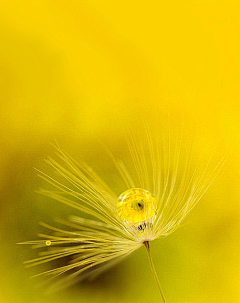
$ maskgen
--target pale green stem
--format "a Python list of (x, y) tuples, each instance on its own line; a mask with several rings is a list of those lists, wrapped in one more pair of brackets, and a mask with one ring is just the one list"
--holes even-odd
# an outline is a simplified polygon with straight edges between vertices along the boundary
[(150, 252), (149, 242), (147, 241), (146, 240), (143, 244), (145, 245), (147, 252), (150, 265), (151, 269), (158, 286), (163, 302), (166, 303), (166, 302), (163, 292), (161, 288), (160, 282), (157, 275), (152, 259)]

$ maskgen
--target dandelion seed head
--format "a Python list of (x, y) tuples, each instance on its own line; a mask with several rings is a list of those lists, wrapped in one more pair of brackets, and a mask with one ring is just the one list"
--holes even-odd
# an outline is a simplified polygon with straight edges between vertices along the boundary
[(51, 189), (40, 189), (40, 193), (70, 207), (79, 212), (80, 216), (72, 215), (67, 220), (57, 219), (58, 227), (43, 223), (40, 224), (49, 231), (39, 234), (42, 239), (24, 242), (24, 244), (30, 244), (37, 248), (47, 247), (46, 251), (42, 252), (39, 257), (32, 260), (26, 261), (27, 266), (33, 266), (62, 259), (68, 261), (64, 265), (50, 269), (37, 275), (51, 276), (55, 281), (52, 288), (58, 289), (69, 286), (88, 277), (92, 279), (144, 245), (147, 250), (151, 267), (159, 288), (164, 303), (165, 301), (150, 255), (149, 242), (169, 235), (181, 225), (186, 216), (202, 197), (218, 174), (225, 161), (224, 156), (216, 165), (211, 157), (206, 161), (203, 156), (195, 158), (193, 141), (185, 141), (183, 132), (173, 137), (171, 129), (154, 137), (146, 126), (146, 135), (137, 140), (131, 133), (127, 132), (126, 137), (132, 164), (115, 158), (109, 149), (106, 150), (115, 167), (119, 177), (123, 182), (122, 192), (119, 198), (114, 189), (104, 180), (87, 164), (83, 162), (79, 163), (57, 146), (58, 161), (50, 157), (45, 161), (55, 170), (56, 178), (43, 172), (39, 171), (41, 177), (54, 187)]
[[(123, 192), (119, 197), (116, 207), (117, 207), (117, 212), (119, 217), (123, 222), (135, 224), (142, 223), (146, 223), (150, 221), (153, 221), (156, 215), (157, 207), (157, 201), (150, 192), (144, 189), (138, 188), (133, 188)], [(141, 230), (140, 226), (138, 229)]]

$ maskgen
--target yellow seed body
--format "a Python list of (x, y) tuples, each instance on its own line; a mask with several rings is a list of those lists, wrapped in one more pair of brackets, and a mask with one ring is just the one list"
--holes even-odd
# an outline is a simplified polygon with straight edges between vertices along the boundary
[(156, 200), (149, 191), (139, 188), (133, 188), (124, 192), (119, 196), (118, 201), (116, 206), (118, 215), (122, 221), (131, 223), (136, 224), (134, 223), (146, 222), (153, 218), (156, 214), (157, 204)]

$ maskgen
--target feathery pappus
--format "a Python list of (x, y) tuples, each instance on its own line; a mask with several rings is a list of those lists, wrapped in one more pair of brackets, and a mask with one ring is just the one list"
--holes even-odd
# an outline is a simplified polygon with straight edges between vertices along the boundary
[(57, 221), (63, 228), (41, 223), (50, 232), (46, 234), (40, 234), (41, 240), (24, 242), (20, 244), (30, 244), (37, 248), (48, 248), (37, 258), (26, 262), (28, 267), (61, 259), (68, 258), (68, 263), (38, 274), (62, 279), (57, 279), (58, 286), (71, 284), (79, 278), (94, 277), (106, 270), (142, 246), (146, 247), (151, 268), (158, 286), (163, 302), (166, 302), (150, 253), (149, 242), (159, 238), (167, 236), (176, 230), (182, 223), (186, 216), (198, 202), (214, 180), (225, 161), (224, 157), (214, 165), (211, 157), (207, 161), (203, 161), (200, 156), (197, 161), (193, 156), (191, 144), (187, 147), (183, 142), (183, 136), (179, 134), (173, 142), (170, 135), (162, 136), (153, 136), (147, 127), (145, 133), (139, 140), (130, 133), (126, 135), (126, 140), (134, 169), (130, 173), (123, 161), (117, 160), (108, 149), (107, 152), (124, 184), (124, 188), (120, 193), (114, 190), (86, 163), (79, 163), (60, 148), (56, 146), (58, 160), (49, 157), (46, 161), (55, 171), (62, 181), (40, 172), (40, 176), (52, 185), (53, 190), (40, 189), (40, 193), (69, 206), (79, 212), (81, 216), (72, 216), (65, 220), (61, 219)]

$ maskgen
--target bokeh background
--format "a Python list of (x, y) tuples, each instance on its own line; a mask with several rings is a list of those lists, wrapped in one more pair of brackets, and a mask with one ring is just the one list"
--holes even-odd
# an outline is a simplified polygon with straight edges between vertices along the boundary
[(47, 171), (43, 158), (54, 153), (51, 144), (56, 137), (59, 144), (75, 158), (83, 160), (103, 171), (106, 180), (108, 176), (108, 162), (96, 143), (100, 138), (121, 155), (121, 138), (116, 117), (124, 115), (135, 117), (140, 108), (145, 121), (155, 121), (166, 114), (177, 120), (187, 117), (187, 129), (191, 130), (193, 124), (197, 123), (200, 127), (196, 137), (205, 149), (214, 149), (223, 154), (227, 151), (229, 158), (220, 175), (187, 220), (187, 224), (170, 236), (152, 243), (152, 254), (168, 302), (189, 303), (217, 302), (232, 303), (240, 302), (240, 258), (239, 237), (240, 193), (239, 189), (240, 155), (240, 88), (240, 6), (239, 1), (82, 1), (50, 1), (2, 0), (0, 8), (0, 149), (0, 303), (124, 302), (159, 302), (160, 297), (149, 267), (145, 250), (140, 249), (123, 262), (93, 282), (85, 282), (80, 285), (49, 295), (44, 294), (44, 289), (38, 287), (38, 281), (28, 278), (46, 267), (25, 269), (22, 262), (37, 255), (30, 247), (15, 245), (20, 241), (36, 239), (36, 234), (42, 230), (37, 221), (51, 222), (55, 216), (65, 216), (68, 210), (58, 204), (36, 194), (35, 190), (42, 184), (33, 167)]

